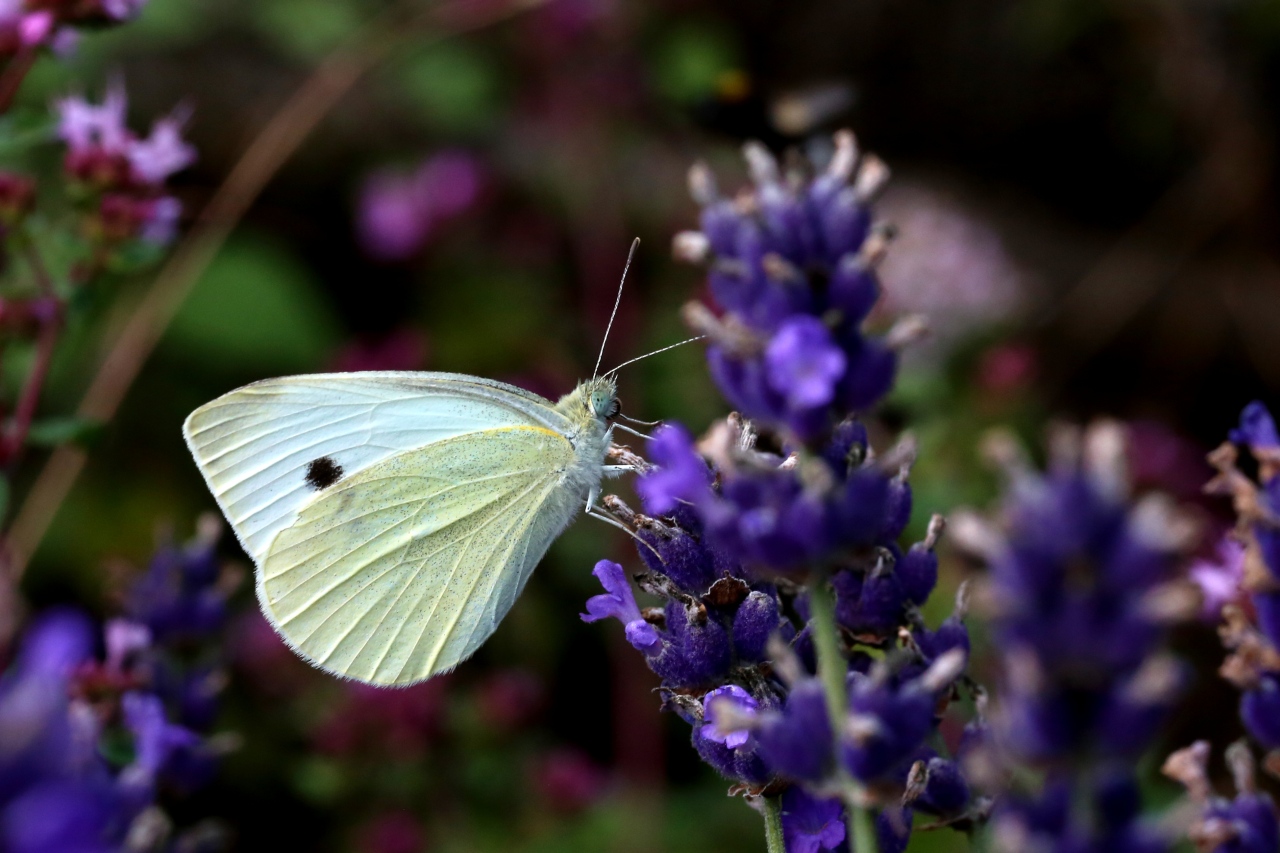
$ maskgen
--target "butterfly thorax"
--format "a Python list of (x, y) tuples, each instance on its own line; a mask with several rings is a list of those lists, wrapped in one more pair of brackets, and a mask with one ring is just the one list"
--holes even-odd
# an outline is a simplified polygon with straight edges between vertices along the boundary
[(571, 392), (563, 396), (555, 405), (555, 410), (566, 418), (572, 425), (572, 431), (566, 436), (575, 447), (576, 463), (568, 475), (574, 491), (584, 496), (599, 486), (602, 474), (602, 466), (608, 446), (609, 420), (620, 412), (613, 378), (594, 378), (581, 383)]

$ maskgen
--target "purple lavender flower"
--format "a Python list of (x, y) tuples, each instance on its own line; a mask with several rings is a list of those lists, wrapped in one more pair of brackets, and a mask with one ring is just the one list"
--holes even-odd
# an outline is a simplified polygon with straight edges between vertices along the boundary
[(818, 783), (829, 777), (834, 769), (834, 742), (822, 684), (815, 678), (808, 678), (791, 686), (782, 709), (761, 715), (755, 734), (763, 756), (774, 770), (789, 779)]
[(787, 853), (818, 853), (822, 850), (839, 850), (847, 837), (843, 806), (838, 799), (819, 799), (806, 794), (802, 789), (792, 787), (782, 796), (782, 824)]
[(622, 566), (611, 561), (601, 559), (592, 571), (606, 589), (606, 593), (592, 597), (587, 603), (587, 613), (581, 614), (581, 620), (589, 623), (612, 617), (624, 623), (627, 640), (633, 647), (648, 654), (656, 654), (661, 648), (661, 641), (655, 628), (643, 619)]
[(825, 169), (806, 183), (794, 175), (785, 181), (774, 158), (760, 145), (750, 144), (744, 149), (753, 184), (752, 194), (730, 201), (720, 196), (706, 167), (694, 167), (690, 180), (695, 200), (702, 205), (701, 230), (677, 236), (676, 252), (687, 259), (710, 262), (710, 290), (725, 315), (720, 319), (700, 306), (686, 312), (686, 319), (710, 340), (708, 356), (712, 374), (725, 397), (749, 417), (783, 427), (806, 441), (820, 436), (831, 426), (829, 404), (841, 412), (870, 408), (888, 391), (896, 371), (896, 357), (890, 348), (863, 335), (860, 325), (880, 292), (872, 269), (883, 253), (884, 237), (873, 232), (868, 204), (883, 181), (885, 170), (874, 158), (864, 158), (860, 169), (852, 135), (838, 134), (834, 153)]
[(662, 515), (671, 511), (681, 502), (694, 503), (704, 498), (710, 483), (710, 471), (696, 452), (692, 437), (683, 426), (673, 423), (660, 426), (649, 440), (650, 460), (658, 467), (639, 478), (636, 487), (648, 512), (654, 515)]
[(835, 343), (826, 327), (816, 318), (802, 315), (790, 318), (784, 322), (767, 346), (764, 357), (768, 380), (774, 389), (784, 396), (790, 409), (796, 412), (828, 405), (834, 397), (837, 384), (844, 372), (847, 361), (845, 354)]
[[(1263, 404), (1254, 401), (1242, 412), (1239, 428), (1209, 458), (1220, 474), (1205, 489), (1232, 496), (1240, 517), (1234, 534), (1240, 545), (1221, 545), (1224, 567), (1216, 572), (1201, 564), (1192, 569), (1196, 577), (1210, 579), (1221, 595), (1252, 607), (1225, 606), (1219, 610), (1225, 621), (1221, 634), (1231, 651), (1220, 672), (1242, 691), (1240, 713), (1249, 734), (1268, 750), (1280, 750), (1280, 619), (1280, 595), (1274, 586), (1280, 575), (1280, 535), (1275, 522), (1280, 504), (1280, 444), (1273, 418)], [(1257, 483), (1237, 468), (1238, 444), (1244, 445), (1257, 461)], [(1234, 590), (1227, 588), (1233, 574), (1239, 581)]]
[(1172, 578), (1172, 554), (1180, 542), (1180, 521), (1156, 499), (1130, 505), (1118, 483), (1124, 482), (1123, 435), (1116, 425), (1100, 424), (1085, 434), (1083, 460), (1065, 455), (1071, 443), (1063, 440), (1049, 474), (1041, 477), (1019, 466), (1006, 502), (1004, 532), (990, 531), (991, 595), (1000, 603), (991, 627), (1006, 664), (1000, 715), (1006, 745), (1024, 759), (1045, 762), (1079, 757), (1091, 748), (1118, 747), (1137, 754), (1156, 732), (1149, 717), (1145, 728), (1129, 729), (1136, 713), (1163, 712), (1177, 693), (1176, 678), (1149, 677), (1139, 685), (1139, 675), (1170, 671), (1158, 658), (1164, 622), (1150, 607), (1153, 594)]
[[(915, 453), (908, 441), (876, 457), (854, 412), (872, 406), (892, 385), (902, 333), (884, 341), (864, 336), (861, 326), (880, 292), (874, 271), (886, 238), (872, 227), (868, 203), (885, 171), (870, 157), (858, 171), (852, 137), (840, 134), (830, 165), (813, 179), (780, 175), (774, 158), (757, 145), (746, 149), (754, 190), (730, 200), (718, 195), (705, 168), (691, 172), (694, 195), (702, 206), (701, 231), (677, 236), (677, 255), (709, 264), (709, 288), (722, 314), (695, 303), (686, 307), (686, 321), (709, 338), (708, 365), (724, 396), (741, 411), (715, 424), (698, 443), (681, 427), (664, 427), (649, 444), (655, 466), (637, 485), (648, 516), (607, 495), (603, 504), (635, 534), (647, 572), (636, 576), (639, 587), (665, 603), (641, 615), (621, 567), (603, 560), (595, 569), (608, 593), (589, 600), (587, 620), (616, 616), (662, 681), (664, 706), (692, 725), (691, 742), (703, 760), (751, 795), (781, 798), (782, 826), (788, 851), (842, 850), (850, 844), (849, 822), (860, 849), (877, 836), (882, 853), (903, 853), (910, 835), (913, 809), (902, 800), (913, 764), (936, 758), (916, 799), (948, 822), (970, 821), (972, 798), (955, 762), (928, 749), (969, 654), (962, 608), (934, 632), (924, 625), (918, 611), (936, 585), (939, 518), (931, 522), (928, 537), (905, 552), (899, 542), (914, 505), (907, 478)], [(873, 803), (872, 814), (844, 803), (854, 797)], [(863, 647), (874, 647), (887, 662), (878, 665)], [(643, 645), (632, 638), (632, 627), (646, 631)]]
[(1230, 431), (1228, 440), (1257, 450), (1280, 450), (1280, 436), (1273, 418), (1265, 405), (1260, 401), (1252, 401), (1243, 411), (1240, 417), (1239, 427)]
[(745, 728), (731, 728), (725, 730), (719, 719), (730, 710), (728, 706), (732, 706), (732, 713), (736, 716), (753, 716), (760, 705), (751, 695), (737, 685), (726, 685), (710, 692), (703, 698), (704, 714), (704, 724), (700, 732), (703, 738), (734, 748), (744, 745), (750, 737), (750, 731)]

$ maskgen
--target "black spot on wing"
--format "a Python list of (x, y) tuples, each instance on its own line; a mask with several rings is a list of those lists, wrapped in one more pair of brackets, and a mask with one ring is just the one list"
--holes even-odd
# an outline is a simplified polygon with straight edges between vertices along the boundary
[(315, 459), (308, 464), (305, 480), (307, 484), (317, 491), (327, 488), (340, 480), (344, 472), (341, 466), (331, 457), (326, 456)]

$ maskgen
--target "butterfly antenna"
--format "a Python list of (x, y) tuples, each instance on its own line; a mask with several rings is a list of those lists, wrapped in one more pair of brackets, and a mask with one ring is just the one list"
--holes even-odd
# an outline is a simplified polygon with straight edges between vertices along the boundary
[(612, 312), (606, 328), (597, 360), (593, 373), (593, 378), (597, 375), (611, 328), (619, 308), (623, 287), (636, 250), (640, 241), (638, 237), (632, 241), (619, 285)]
[(664, 421), (645, 421), (627, 416), (627, 415), (620, 413), (617, 417), (632, 424), (650, 427), (661, 425)]
[(699, 335), (671, 345), (661, 348), (631, 359), (615, 367), (603, 375), (606, 377), (615, 373), (623, 367), (630, 365), (644, 359), (696, 341), (705, 339), (707, 335)]

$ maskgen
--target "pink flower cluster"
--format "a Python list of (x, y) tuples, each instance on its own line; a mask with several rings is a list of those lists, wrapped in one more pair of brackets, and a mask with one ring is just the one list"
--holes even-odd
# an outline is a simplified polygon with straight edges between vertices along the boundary
[(72, 46), (76, 37), (74, 27), (86, 25), (100, 26), (121, 23), (135, 17), (147, 0), (0, 0), (0, 56), (9, 56), (47, 46), (58, 52), (64, 52)]
[(405, 261), (423, 248), (439, 226), (472, 208), (479, 199), (484, 185), (484, 171), (478, 160), (469, 153), (453, 150), (437, 153), (411, 172), (379, 171), (366, 179), (359, 198), (356, 227), (361, 244), (369, 255), (380, 261)]
[(78, 187), (98, 200), (97, 232), (108, 243), (136, 237), (155, 243), (165, 244), (173, 238), (182, 207), (178, 200), (162, 192), (167, 178), (195, 162), (195, 149), (182, 138), (181, 130), (186, 118), (181, 109), (154, 122), (148, 137), (138, 137), (126, 126), (127, 96), (118, 82), (109, 89), (101, 105), (77, 96), (64, 98), (55, 104), (59, 119), (58, 135), (68, 147), (64, 163), (66, 173)]

